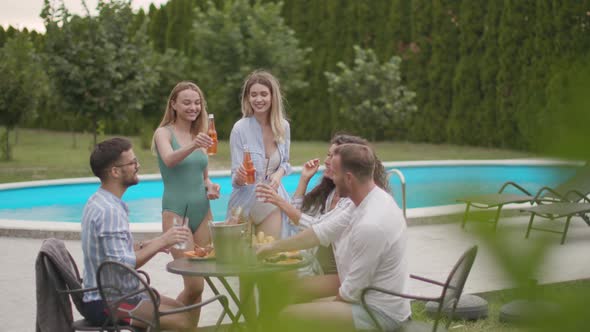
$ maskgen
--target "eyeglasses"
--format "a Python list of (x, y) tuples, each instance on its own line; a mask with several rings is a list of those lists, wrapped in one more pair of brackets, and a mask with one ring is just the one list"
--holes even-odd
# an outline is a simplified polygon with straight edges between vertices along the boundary
[(134, 159), (130, 162), (123, 164), (119, 165), (115, 165), (112, 167), (123, 167), (131, 165), (134, 165), (136, 167), (138, 166), (139, 162), (137, 158)]

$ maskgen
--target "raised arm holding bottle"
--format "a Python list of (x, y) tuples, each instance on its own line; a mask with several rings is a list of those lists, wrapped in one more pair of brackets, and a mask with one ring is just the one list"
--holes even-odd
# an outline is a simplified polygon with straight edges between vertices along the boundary
[[(177, 84), (173, 89), (169, 97), (163, 118), (155, 133), (152, 147), (158, 158), (158, 162), (164, 185), (164, 191), (162, 199), (162, 227), (164, 232), (174, 226), (174, 220), (184, 216), (188, 217), (188, 224), (193, 235), (187, 245), (187, 249), (191, 250), (194, 244), (203, 247), (210, 243), (208, 226), (206, 221), (212, 219), (209, 200), (218, 198), (220, 187), (211, 181), (208, 175), (208, 151), (216, 142), (208, 134), (208, 117), (204, 95), (199, 87), (195, 83), (183, 81)], [(203, 278), (195, 277), (184, 277), (184, 288), (177, 299), (187, 305), (200, 302), (204, 284)], [(176, 258), (183, 257), (182, 249), (171, 249), (172, 255)]]

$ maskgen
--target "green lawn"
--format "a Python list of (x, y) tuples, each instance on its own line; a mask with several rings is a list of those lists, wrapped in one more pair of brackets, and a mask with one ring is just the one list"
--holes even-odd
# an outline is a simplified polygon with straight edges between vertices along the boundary
[[(88, 161), (92, 143), (92, 135), (76, 133), (77, 148), (73, 147), (73, 135), (69, 133), (43, 130), (18, 129), (18, 143), (12, 145), (13, 153), (13, 160), (9, 162), (0, 162), (0, 183), (47, 179), (91, 176)], [(506, 150), (444, 145), (385, 142), (374, 143), (378, 157), (384, 161), (432, 160), (441, 159), (498, 159), (535, 157), (531, 154), (522, 152)], [(324, 158), (328, 146), (327, 142), (307, 142), (292, 141), (291, 146), (291, 164), (297, 167), (307, 160), (315, 157)], [(135, 151), (141, 163), (143, 174), (158, 173), (158, 169), (156, 159), (149, 150), (140, 149), (140, 141), (138, 137), (132, 137), (135, 147)], [(227, 141), (221, 141), (218, 150), (218, 154), (210, 159), (210, 169), (227, 169), (230, 165), (230, 158)], [(10, 136), (11, 142), (15, 141), (14, 131)]]

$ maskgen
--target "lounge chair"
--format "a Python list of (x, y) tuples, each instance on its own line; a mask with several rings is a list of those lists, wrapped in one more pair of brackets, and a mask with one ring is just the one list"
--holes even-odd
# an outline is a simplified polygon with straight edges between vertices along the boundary
[[(518, 184), (512, 181), (504, 183), (500, 190), (495, 194), (476, 195), (462, 198), (456, 201), (466, 203), (466, 208), (463, 218), (461, 227), (464, 228), (468, 220), (471, 208), (484, 209), (496, 208), (496, 212), (494, 217), (491, 221), (495, 231), (503, 207), (508, 204), (523, 203), (530, 203), (531, 205), (542, 202), (546, 203), (551, 202), (570, 202), (578, 200), (590, 193), (590, 167), (585, 166), (572, 177), (565, 182), (554, 188), (546, 186), (542, 187), (535, 195), (531, 193)], [(512, 187), (521, 192), (517, 194), (503, 192), (507, 189)]]
[[(557, 202), (549, 204), (545, 204), (541, 201), (538, 205), (528, 208), (520, 209), (521, 212), (527, 212), (531, 214), (525, 238), (528, 238), (531, 230), (536, 230), (555, 233), (562, 234), (561, 244), (564, 244), (572, 216), (580, 216), (590, 227), (590, 219), (587, 214), (590, 213), (590, 198), (576, 191), (572, 191), (570, 196), (573, 196), (579, 198), (579, 200), (573, 199), (570, 201)], [(559, 231), (545, 228), (533, 227), (533, 222), (536, 216), (552, 220), (563, 218), (567, 218), (563, 230)]]

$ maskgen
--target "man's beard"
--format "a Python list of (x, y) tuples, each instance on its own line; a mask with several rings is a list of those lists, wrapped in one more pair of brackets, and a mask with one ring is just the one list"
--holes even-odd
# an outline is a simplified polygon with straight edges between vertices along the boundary
[(127, 180), (122, 184), (127, 188), (136, 185), (139, 183), (139, 179), (134, 175), (132, 179), (128, 180)]

